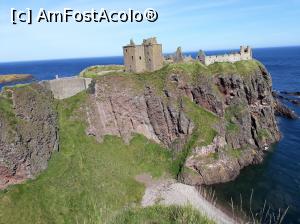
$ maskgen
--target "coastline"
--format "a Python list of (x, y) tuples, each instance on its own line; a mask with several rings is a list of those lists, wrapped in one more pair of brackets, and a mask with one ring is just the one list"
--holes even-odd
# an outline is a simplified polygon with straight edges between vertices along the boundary
[[(285, 144), (279, 144), (278, 148), (279, 148), (276, 153), (276, 156), (281, 155), (285, 156), (288, 153), (295, 153), (291, 155), (295, 155), (297, 156), (295, 147), (291, 147), (292, 150), (285, 149)], [(225, 201), (223, 205), (220, 205), (219, 203), (219, 199), (217, 207), (219, 207), (219, 209), (223, 210), (223, 212), (228, 214), (230, 217), (231, 211), (230, 206), (227, 205)], [(263, 176), (259, 174), (263, 173), (263, 171), (268, 169), (269, 171), (272, 167), (274, 170), (274, 166), (269, 164), (268, 166), (264, 166), (264, 169), (254, 168), (252, 167), (251, 166), (251, 170), (253, 169), (258, 170), (260, 170), (252, 173), (255, 173), (255, 176)], [(287, 128), (285, 129), (293, 129), (293, 131), (295, 127), (294, 123), (292, 124), (291, 122), (287, 122), (284, 120), (282, 120), (283, 125), (284, 127), (287, 126)], [(240, 179), (242, 180), (232, 181), (236, 183), (238, 181), (242, 186), (242, 183), (251, 183), (252, 180), (249, 180), (252, 178), (244, 178)], [(289, 136), (293, 136), (293, 140), (297, 139), (297, 132), (293, 133), (293, 135), (289, 134), (286, 134), (286, 137), (284, 138), (286, 141), (287, 142), (291, 141)], [(270, 180), (279, 179), (279, 178), (272, 177), (264, 175), (264, 180), (257, 180), (260, 181), (264, 181), (264, 183), (268, 182), (265, 180)], [(272, 74), (273, 76), (271, 77), (276, 79), (276, 78), (280, 77), (281, 74), (277, 74), (276, 71), (278, 71), (274, 68), (273, 67)], [(278, 91), (283, 91), (287, 89), (283, 87), (281, 87), (278, 83), (278, 82), (273, 83), (276, 85), (276, 84), (279, 85), (277, 88)], [(295, 85), (293, 86), (291, 91), (297, 91), (298, 89), (297, 85)], [(261, 195), (258, 195), (262, 197), (261, 198), (269, 194), (264, 193), (264, 191), (262, 191)], [(276, 167), (275, 166), (275, 170), (277, 170), (281, 171), (283, 170)], [(291, 204), (295, 207), (297, 208), (293, 202), (289, 202), (289, 204)], [(272, 65), (271, 65), (267, 63), (268, 67), (270, 66), (272, 69)], [(256, 186), (252, 186), (248, 188), (256, 188)], [(284, 150), (280, 151), (280, 149), (284, 147)], [(294, 163), (296, 163), (292, 161), (288, 161), (293, 164)], [(245, 190), (246, 189), (242, 188), (243, 192), (245, 192)], [(262, 187), (258, 188), (261, 189), (265, 189)], [(296, 107), (296, 111), (299, 111)], [(284, 176), (288, 177), (290, 176), (286, 175)], [(283, 208), (286, 205), (282, 205)], [(290, 208), (289, 212), (291, 211), (293, 212)], [(294, 210), (294, 214), (296, 210), (294, 208)], [(285, 131), (285, 133), (289, 133), (286, 131)], [(230, 193), (233, 195), (234, 195), (234, 193)], [(276, 197), (274, 197), (275, 199), (273, 200), (276, 200)], [(226, 209), (227, 207), (227, 212), (225, 211)], [(28, 72), (32, 72), (30, 71), (25, 71)], [(278, 156), (277, 159), (276, 161), (278, 161)], [(249, 171), (245, 171), (248, 172), (249, 174)], [(227, 185), (231, 186), (230, 184)], [(35, 77), (38, 78), (38, 76)], [(250, 169), (248, 169), (246, 170), (250, 170)], [(292, 144), (295, 145), (297, 144)], [(275, 161), (274, 164), (276, 163)], [(284, 181), (287, 182), (289, 181)], [(255, 200), (257, 199), (252, 199)], [(280, 202), (283, 203), (285, 202)]]
[(23, 81), (28, 80), (34, 77), (30, 74), (6, 74), (4, 75), (0, 75), (0, 84), (5, 84), (14, 82), (19, 81)]

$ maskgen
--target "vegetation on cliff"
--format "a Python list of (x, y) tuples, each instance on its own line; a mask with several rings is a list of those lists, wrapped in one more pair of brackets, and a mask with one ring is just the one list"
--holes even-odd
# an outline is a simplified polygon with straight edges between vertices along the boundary
[[(155, 105), (150, 110), (154, 110), (155, 119), (150, 119), (150, 127), (159, 122), (159, 127), (154, 125), (154, 135), (160, 139), (165, 146), (176, 152), (174, 166), (174, 171), (178, 176), (183, 170), (184, 162), (189, 157), (194, 157), (193, 161), (188, 165), (194, 167), (194, 173), (207, 179), (207, 183), (215, 183), (234, 179), (243, 167), (262, 160), (262, 147), (279, 140), (279, 133), (274, 116), (274, 102), (271, 91), (272, 84), (269, 74), (263, 65), (255, 60), (232, 63), (216, 63), (206, 66), (198, 62), (169, 64), (157, 71), (138, 74), (121, 72), (112, 72), (95, 78), (94, 84), (100, 88), (96, 101), (101, 103), (97, 106), (103, 108), (109, 104), (113, 105), (112, 111), (117, 110), (112, 117), (116, 116), (115, 123), (119, 124), (118, 120), (128, 119), (131, 115), (136, 113), (130, 109), (140, 104), (138, 100), (131, 102), (132, 106), (126, 109), (132, 111), (124, 117), (121, 115), (128, 112), (119, 109), (137, 97), (142, 100), (151, 91), (150, 101), (146, 99), (146, 104)], [(194, 127), (193, 133), (181, 133), (176, 127), (183, 122), (178, 119), (180, 115), (187, 117)], [(196, 184), (205, 181), (200, 179), (190, 182), (189, 176), (183, 182)], [(212, 151), (206, 156), (197, 156), (199, 151)], [(221, 169), (223, 174), (213, 175), (215, 169)], [(178, 122), (175, 127), (168, 121), (174, 119)], [(270, 135), (262, 134), (264, 129), (270, 129)], [(159, 118), (160, 114), (164, 114), (166, 122)], [(103, 109), (103, 113), (111, 113), (110, 110)], [(119, 130), (123, 130), (124, 126), (119, 126)], [(101, 129), (100, 126), (91, 129)], [(211, 171), (205, 167), (212, 167)], [(203, 168), (201, 175), (199, 169)], [(153, 132), (148, 135), (153, 137)], [(214, 143), (214, 137), (218, 137)], [(139, 110), (144, 107), (138, 106)], [(226, 163), (231, 165), (227, 167)], [(92, 132), (93, 135), (98, 133)], [(191, 149), (195, 150), (194, 154)]]
[(111, 72), (121, 72), (126, 69), (125, 68), (123, 65), (95, 65), (97, 66), (92, 66), (85, 69), (81, 72), (80, 72), (79, 76), (81, 76), (87, 78), (95, 78), (98, 76), (104, 75)]
[(31, 79), (33, 76), (29, 74), (11, 74), (7, 75), (0, 75), (0, 84), (3, 83), (7, 83), (17, 81), (21, 81)]
[[(152, 73), (134, 74), (115, 71), (108, 73), (101, 68), (93, 68), (96, 75), (87, 93), (81, 93), (68, 99), (58, 102), (60, 149), (59, 153), (54, 153), (49, 163), (49, 168), (35, 180), (28, 181), (24, 184), (11, 187), (0, 193), (0, 221), (6, 223), (124, 223), (157, 222), (172, 223), (176, 220), (192, 223), (207, 223), (208, 221), (190, 208), (166, 207), (157, 206), (148, 208), (140, 208), (140, 203), (145, 187), (134, 179), (140, 173), (148, 173), (155, 177), (176, 177), (186, 183), (195, 184), (223, 182), (235, 178), (243, 167), (256, 162), (261, 158), (261, 148), (277, 140), (279, 136), (274, 117), (273, 103), (270, 78), (262, 65), (256, 61), (242, 61), (235, 63), (216, 63), (206, 67), (198, 62), (167, 65), (160, 70)], [(3, 99), (3, 112), (9, 117), (11, 113), (10, 103), (7, 99)]]
[(82, 93), (74, 97), (60, 102), (58, 106), (60, 130), (60, 151), (53, 154), (48, 169), (35, 180), (31, 180), (21, 185), (13, 186), (0, 193), (0, 223), (128, 223), (153, 222), (174, 223), (173, 220), (194, 221), (190, 223), (208, 223), (208, 221), (196, 212), (189, 208), (165, 207), (157, 207), (140, 209), (139, 204), (144, 192), (144, 186), (135, 180), (136, 175), (147, 172), (155, 177), (166, 176), (172, 176), (172, 161), (170, 152), (140, 135), (135, 136), (127, 146), (120, 138), (112, 136), (106, 136), (103, 142), (99, 143), (92, 137), (87, 136), (85, 132), (86, 127), (83, 109), (86, 105), (86, 94)]

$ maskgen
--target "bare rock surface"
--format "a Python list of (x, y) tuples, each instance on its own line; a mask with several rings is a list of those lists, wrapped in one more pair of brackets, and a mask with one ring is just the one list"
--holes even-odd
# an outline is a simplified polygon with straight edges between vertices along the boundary
[(0, 126), (1, 130), (0, 135), (0, 189), (7, 187), (9, 185), (19, 183), (29, 178), (33, 178), (38, 175), (41, 171), (47, 168), (47, 164), (53, 151), (58, 150), (58, 137), (57, 114), (54, 109), (52, 93), (38, 85), (33, 85), (29, 87), (19, 88), (12, 91), (12, 99), (13, 103), (12, 114), (8, 114), (3, 111), (0, 111)]
[(179, 142), (185, 142), (187, 136), (192, 133), (193, 125), (190, 119), (188, 119), (182, 111), (173, 107), (162, 101), (154, 92), (150, 87), (142, 91), (135, 90), (131, 83), (121, 77), (106, 77), (106, 80), (100, 80), (95, 83), (95, 93), (90, 96), (90, 106), (87, 110), (89, 125), (87, 132), (90, 135), (95, 135), (100, 142), (105, 135), (115, 135), (123, 138), (125, 142), (129, 142), (133, 134), (137, 133), (141, 134), (158, 143), (161, 143), (167, 147), (171, 147), (175, 141)]
[(286, 106), (277, 99), (275, 103), (275, 114), (278, 116), (284, 117), (290, 119), (292, 119), (293, 120), (298, 118), (298, 115), (293, 111)]

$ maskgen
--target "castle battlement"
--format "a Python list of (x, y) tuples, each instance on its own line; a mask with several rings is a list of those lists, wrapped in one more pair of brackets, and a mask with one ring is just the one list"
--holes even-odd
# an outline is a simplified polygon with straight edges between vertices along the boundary
[(163, 67), (163, 60), (164, 60), (162, 52), (162, 45), (157, 43), (157, 41), (155, 37), (153, 37), (148, 39), (144, 39), (142, 44), (140, 45), (136, 45), (131, 39), (130, 44), (129, 44), (123, 47), (124, 63), (127, 72), (134, 72), (138, 73), (148, 71), (154, 71), (159, 69)]
[(212, 64), (216, 62), (229, 62), (233, 63), (239, 61), (246, 60), (250, 60), (253, 58), (252, 55), (252, 50), (249, 46), (245, 47), (246, 46), (241, 46), (239, 52), (229, 53), (231, 54), (218, 55), (206, 56), (204, 51), (199, 51), (198, 56), (197, 55), (199, 62), (200, 60), (203, 64), (208, 65)]

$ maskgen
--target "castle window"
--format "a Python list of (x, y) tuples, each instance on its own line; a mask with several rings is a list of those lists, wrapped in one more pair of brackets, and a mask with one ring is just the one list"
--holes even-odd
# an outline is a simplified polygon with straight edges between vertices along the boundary
[(132, 59), (133, 61), (133, 57), (132, 55)]
[(126, 51), (127, 53), (127, 48)]
[(139, 57), (140, 61), (142, 58), (140, 55)]

